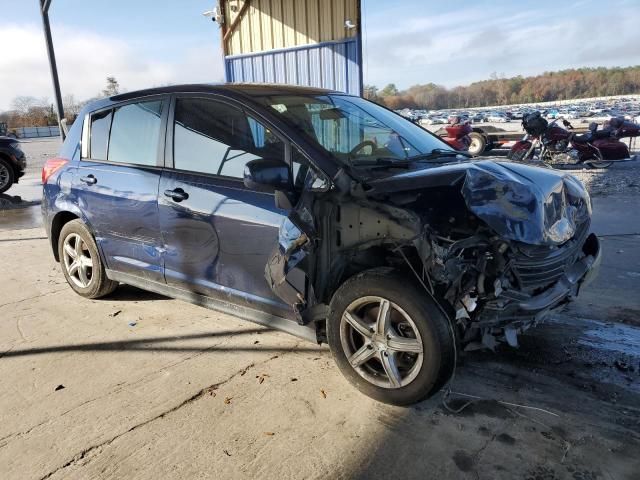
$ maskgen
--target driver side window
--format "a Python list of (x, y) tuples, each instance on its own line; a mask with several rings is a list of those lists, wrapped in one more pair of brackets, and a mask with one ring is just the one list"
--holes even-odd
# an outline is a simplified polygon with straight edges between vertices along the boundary
[(248, 161), (263, 158), (284, 158), (284, 142), (258, 121), (240, 109), (222, 102), (201, 98), (179, 98), (176, 102), (174, 121), (174, 168), (184, 170), (243, 179), (244, 166)]

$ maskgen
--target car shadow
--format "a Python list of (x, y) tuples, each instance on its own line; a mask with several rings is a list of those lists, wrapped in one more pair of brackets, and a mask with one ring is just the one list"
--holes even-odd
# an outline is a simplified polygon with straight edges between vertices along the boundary
[(184, 341), (197, 340), (207, 340), (221, 338), (227, 338), (260, 334), (273, 331), (267, 328), (252, 328), (250, 329), (227, 330), (184, 335), (174, 335), (99, 342), (91, 342), (72, 344), (65, 344), (19, 349), (13, 349), (0, 353), (0, 359), (5, 358), (30, 356), (55, 353), (84, 352), (147, 352), (151, 353), (162, 352), (265, 352), (307, 352), (320, 353), (326, 351), (326, 348), (319, 347), (311, 343), (306, 343), (293, 347), (271, 346), (254, 343), (243, 346), (231, 346), (222, 344), (202, 345), (185, 345)]
[(160, 294), (145, 290), (126, 284), (120, 284), (115, 291), (105, 298), (106, 300), (119, 301), (146, 301), (167, 300), (171, 300), (171, 298)]

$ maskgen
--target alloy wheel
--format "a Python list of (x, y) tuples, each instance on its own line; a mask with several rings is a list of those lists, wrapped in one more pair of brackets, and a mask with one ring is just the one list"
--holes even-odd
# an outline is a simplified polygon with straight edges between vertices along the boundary
[(65, 238), (63, 245), (63, 255), (64, 265), (69, 277), (74, 284), (80, 288), (87, 288), (91, 282), (93, 277), (94, 261), (89, 250), (87, 245), (80, 235), (72, 233)]
[(422, 341), (415, 323), (405, 311), (390, 300), (377, 296), (367, 296), (355, 300), (345, 310), (340, 321), (340, 338), (343, 350), (350, 365), (359, 375), (369, 382), (380, 387), (391, 389), (404, 387), (414, 380), (422, 368), (424, 354)]
[(0, 162), (0, 192), (7, 185), (10, 180), (10, 173), (7, 166), (4, 163)]

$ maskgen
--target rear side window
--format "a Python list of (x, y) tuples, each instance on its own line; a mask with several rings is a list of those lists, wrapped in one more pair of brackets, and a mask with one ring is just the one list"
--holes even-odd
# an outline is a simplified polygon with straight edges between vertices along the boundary
[(149, 101), (125, 105), (114, 110), (107, 159), (112, 162), (128, 163), (153, 166), (157, 165), (157, 157), (158, 153), (161, 121), (162, 101)]
[(284, 142), (262, 124), (246, 114), (240, 109), (218, 101), (199, 98), (177, 99), (174, 122), (174, 167), (177, 169), (238, 178), (242, 178), (245, 164), (251, 160), (261, 158), (276, 158), (284, 160)]
[(101, 112), (91, 115), (91, 125), (90, 158), (98, 160), (107, 160), (107, 150), (112, 117), (112, 110)]

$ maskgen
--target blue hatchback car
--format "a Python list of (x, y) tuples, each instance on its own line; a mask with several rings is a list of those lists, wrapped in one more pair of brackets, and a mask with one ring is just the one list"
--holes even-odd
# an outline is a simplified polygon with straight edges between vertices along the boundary
[(55, 257), (72, 289), (88, 299), (106, 296), (123, 283), (226, 312), (318, 342), (327, 342), (343, 375), (363, 393), (384, 402), (405, 406), (423, 399), (440, 389), (452, 375), (458, 348), (493, 347), (498, 341), (516, 345), (518, 335), (576, 296), (597, 270), (600, 259), (599, 239), (590, 232), (591, 200), (581, 183), (567, 173), (498, 160), (472, 161), (467, 153), (454, 151), (436, 136), (391, 111), (359, 97), (320, 89), (270, 85), (183, 85), (139, 91), (99, 100), (86, 106), (73, 125), (58, 157), (47, 161), (42, 172), (44, 222)]

